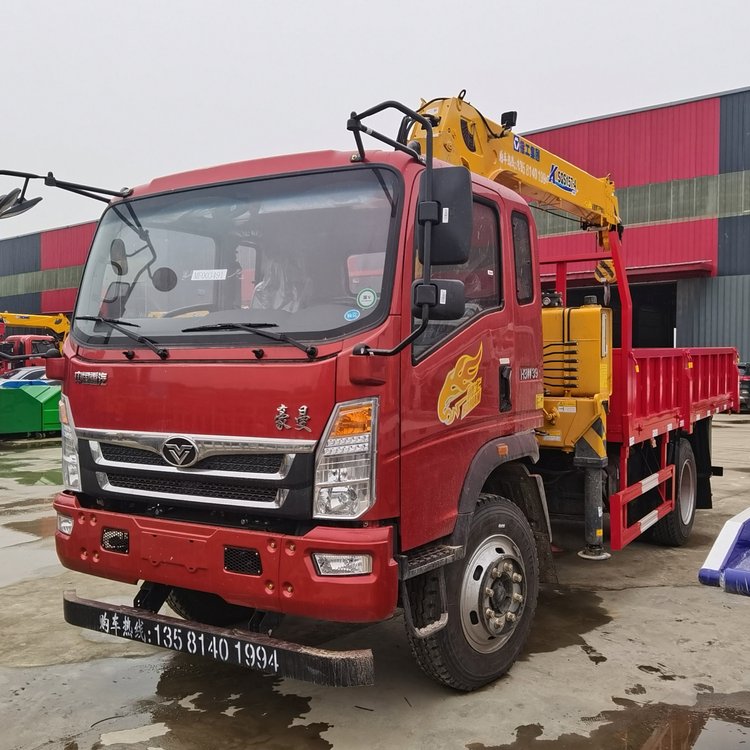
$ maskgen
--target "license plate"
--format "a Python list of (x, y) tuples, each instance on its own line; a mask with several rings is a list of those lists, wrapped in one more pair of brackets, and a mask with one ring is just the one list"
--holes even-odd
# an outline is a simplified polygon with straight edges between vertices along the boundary
[(371, 650), (341, 651), (330, 651), (287, 642), (262, 634), (209, 626), (152, 613), (145, 610), (82, 599), (73, 592), (64, 592), (64, 616), (68, 623), (98, 632), (253, 670), (274, 675), (299, 679), (332, 686), (371, 685), (374, 681), (373, 659)]

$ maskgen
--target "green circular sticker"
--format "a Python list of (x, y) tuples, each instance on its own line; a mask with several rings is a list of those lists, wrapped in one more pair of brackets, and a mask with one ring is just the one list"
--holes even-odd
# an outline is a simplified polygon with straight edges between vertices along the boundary
[(359, 291), (356, 298), (358, 306), (363, 309), (367, 309), (374, 306), (377, 301), (377, 295), (375, 291), (369, 288), (366, 288)]

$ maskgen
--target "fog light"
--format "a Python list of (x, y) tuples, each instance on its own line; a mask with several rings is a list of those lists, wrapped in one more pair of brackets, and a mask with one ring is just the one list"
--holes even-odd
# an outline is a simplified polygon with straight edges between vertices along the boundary
[(324, 576), (344, 576), (365, 575), (372, 572), (372, 557), (368, 554), (340, 554), (314, 553), (313, 558), (319, 575)]
[(58, 513), (57, 516), (57, 528), (61, 533), (69, 536), (72, 532), (74, 527), (74, 521), (71, 517)]

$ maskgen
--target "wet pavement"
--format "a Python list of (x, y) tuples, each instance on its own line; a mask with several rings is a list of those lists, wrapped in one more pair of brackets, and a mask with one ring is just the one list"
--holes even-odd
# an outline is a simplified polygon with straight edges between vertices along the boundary
[(466, 748), (472, 750), (607, 750), (611, 748), (655, 750), (750, 750), (750, 599), (698, 585), (697, 572), (724, 521), (750, 505), (750, 418), (735, 416), (716, 418), (714, 433), (714, 464), (724, 464), (726, 476), (713, 479), (715, 509), (698, 513), (691, 541), (682, 549), (667, 549), (636, 542), (604, 563), (587, 562), (575, 556), (576, 540), (565, 527), (557, 540), (568, 550), (557, 556), (560, 585), (542, 590), (533, 632), (524, 655), (505, 678), (473, 694), (459, 694), (436, 685), (423, 676), (411, 658), (400, 615), (372, 626), (329, 625), (303, 620), (285, 621), (275, 634), (328, 648), (374, 648), (377, 685), (369, 688), (335, 689), (275, 678), (75, 628), (62, 621), (62, 591), (75, 588), (81, 596), (130, 604), (135, 588), (66, 571), (57, 563), (50, 498), (60, 483), (59, 445), (48, 441), (15, 448), (0, 444), (0, 691), (0, 750), (50, 748), (69, 750), (187, 750), (211, 748)]

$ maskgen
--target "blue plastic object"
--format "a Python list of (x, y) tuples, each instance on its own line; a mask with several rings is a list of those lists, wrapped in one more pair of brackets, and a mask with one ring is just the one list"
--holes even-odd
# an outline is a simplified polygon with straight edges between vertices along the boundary
[(725, 523), (698, 575), (699, 581), (706, 585), (723, 587), (726, 592), (750, 596), (750, 507)]

